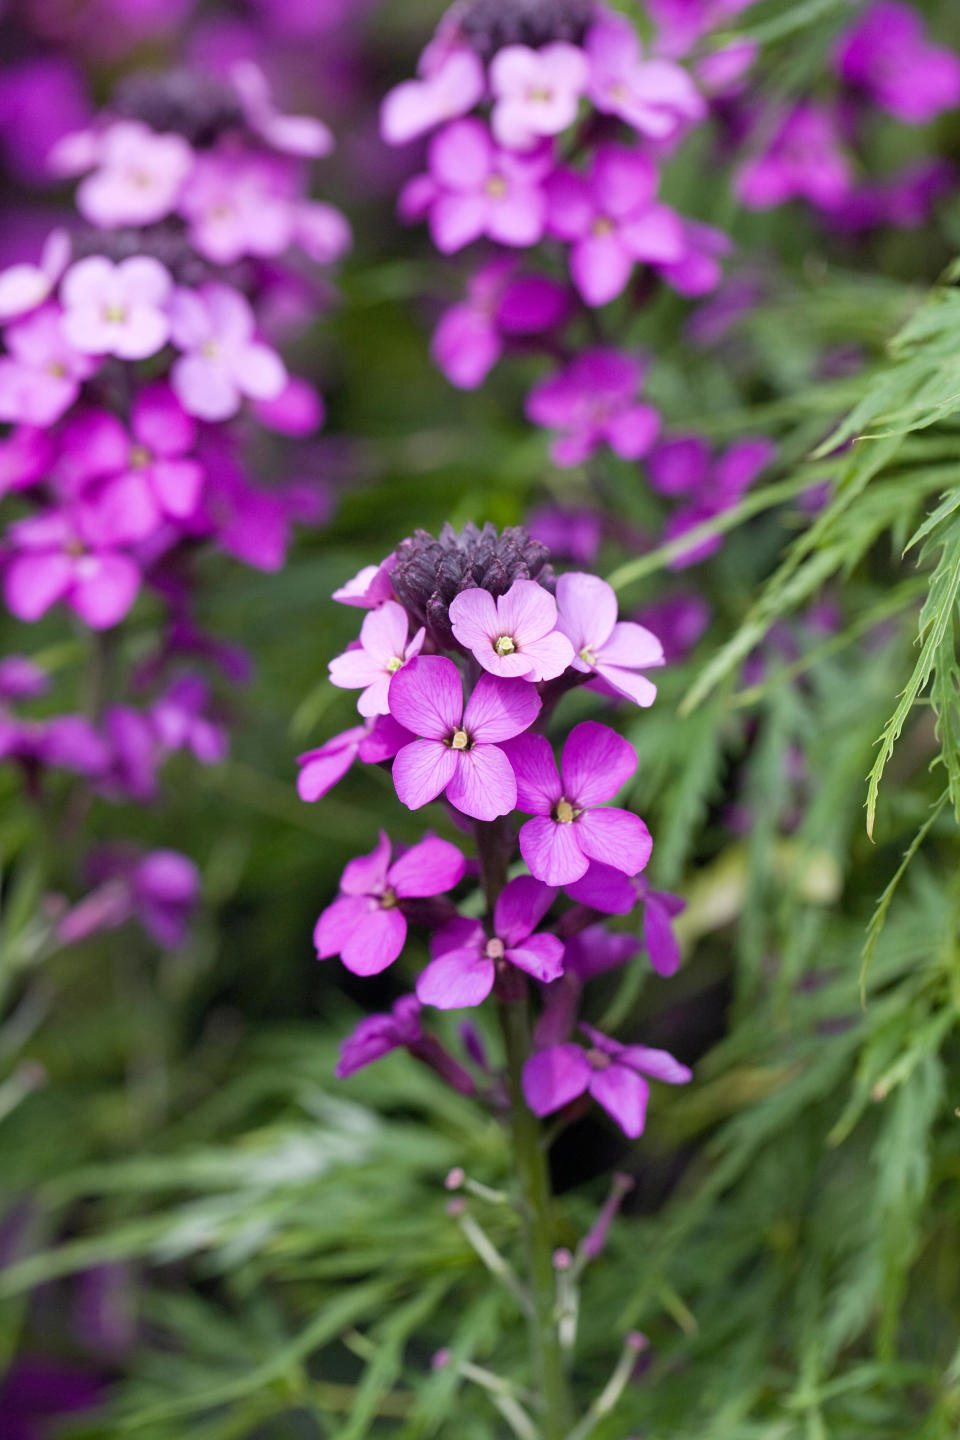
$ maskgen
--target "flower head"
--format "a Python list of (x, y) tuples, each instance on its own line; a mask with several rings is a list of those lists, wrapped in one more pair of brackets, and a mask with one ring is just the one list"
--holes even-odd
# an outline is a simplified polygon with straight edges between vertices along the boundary
[(345, 967), (358, 976), (376, 975), (389, 966), (400, 954), (407, 938), (407, 922), (403, 902), (441, 895), (454, 887), (464, 875), (465, 862), (461, 853), (449, 842), (430, 836), (391, 863), (391, 843), (383, 831), (376, 849), (368, 856), (350, 861), (343, 872), (339, 897), (320, 915), (313, 935), (320, 959), (339, 954)]
[(598, 860), (630, 876), (641, 872), (648, 860), (653, 846), (647, 827), (633, 812), (603, 806), (635, 772), (638, 757), (630, 744), (608, 727), (589, 720), (574, 727), (566, 742), (559, 774), (549, 742), (542, 735), (521, 735), (506, 748), (516, 776), (517, 808), (534, 817), (520, 829), (520, 851), (532, 874), (548, 885), (565, 885), (585, 875), (591, 860)]
[(564, 672), (574, 659), (573, 647), (564, 635), (557, 631), (557, 604), (553, 596), (534, 581), (518, 579), (505, 595), (496, 599), (480, 587), (462, 592), (451, 603), (450, 616), (454, 637), (473, 654), (485, 671), (506, 678), (522, 678), (537, 682), (552, 679)]
[(390, 145), (401, 145), (469, 111), (482, 98), (486, 88), (484, 69), (476, 55), (467, 50), (453, 49), (443, 56), (439, 63), (420, 79), (403, 82), (386, 95), (381, 108), (380, 126), (383, 139)]
[(776, 207), (794, 198), (802, 198), (828, 212), (845, 201), (852, 187), (852, 176), (835, 119), (827, 109), (804, 101), (787, 113), (766, 149), (743, 166), (736, 177), (735, 189), (746, 208), (760, 210)]
[(255, 318), (249, 303), (239, 291), (221, 284), (208, 284), (197, 292), (181, 289), (175, 292), (171, 306), (172, 341), (185, 353), (174, 363), (170, 381), (183, 408), (190, 414), (207, 421), (227, 420), (238, 411), (243, 396), (267, 400), (279, 397), (287, 381), (286, 369), (276, 352), (254, 339)]
[(60, 287), (60, 298), (64, 307), (63, 332), (67, 341), (75, 350), (88, 355), (113, 355), (126, 360), (140, 360), (155, 354), (164, 346), (170, 336), (170, 323), (166, 309), (172, 290), (171, 274), (155, 259), (146, 255), (135, 256), (116, 264), (101, 254), (77, 261), (66, 273)]
[(39, 265), (24, 263), (15, 264), (0, 272), (0, 323), (6, 323), (36, 309), (48, 299), (59, 280), (69, 261), (71, 251), (69, 234), (63, 230), (53, 230), (44, 243)]
[(506, 884), (494, 907), (492, 939), (479, 922), (458, 918), (436, 934), (431, 944), (432, 962), (421, 974), (416, 985), (419, 1001), (444, 1010), (479, 1005), (492, 992), (499, 967), (513, 966), (545, 984), (556, 980), (563, 971), (564, 944), (556, 935), (534, 932), (555, 898), (556, 891), (529, 877), (521, 876)]
[(481, 678), (464, 707), (461, 680), (455, 664), (445, 657), (420, 657), (401, 668), (390, 682), (389, 700), (391, 716), (418, 738), (401, 750), (394, 761), (393, 778), (399, 799), (411, 809), (418, 809), (444, 792), (453, 806), (473, 818), (488, 821), (509, 813), (517, 804), (517, 784), (511, 764), (500, 745), (529, 728), (542, 707), (534, 687), (521, 680), (505, 680), (487, 673)]
[(893, 0), (876, 0), (862, 12), (855, 24), (840, 40), (836, 53), (837, 69), (844, 80), (864, 91), (873, 102), (907, 124), (924, 124), (944, 111), (960, 106), (960, 59), (951, 50), (931, 44), (925, 32), (923, 19), (912, 6)]
[(337, 1078), (346, 1078), (395, 1050), (414, 1046), (424, 1037), (420, 1018), (422, 1007), (415, 995), (406, 995), (396, 1001), (389, 1013), (366, 1016), (343, 1043), (336, 1071)]
[(617, 116), (642, 134), (658, 141), (672, 137), (683, 123), (702, 119), (706, 113), (706, 105), (686, 71), (670, 60), (656, 58), (644, 60), (634, 25), (624, 16), (607, 13), (589, 31), (585, 43), (589, 66), (588, 95), (597, 110)]
[(51, 511), (16, 522), (7, 532), (13, 553), (4, 573), (4, 597), (11, 612), (23, 621), (36, 621), (62, 598), (94, 630), (110, 628), (126, 616), (140, 589), (140, 570), (132, 557), (85, 534), (67, 511)]
[(83, 216), (94, 225), (106, 229), (151, 224), (163, 219), (175, 209), (183, 185), (194, 163), (194, 154), (186, 140), (179, 134), (156, 134), (145, 125), (135, 121), (121, 121), (110, 126), (98, 140), (97, 151), (98, 168), (84, 179), (77, 191), (77, 206)]
[(546, 1115), (566, 1105), (584, 1093), (588, 1093), (613, 1117), (629, 1138), (636, 1138), (643, 1132), (649, 1092), (646, 1076), (670, 1084), (687, 1083), (692, 1077), (691, 1071), (673, 1058), (668, 1052), (643, 1046), (623, 1046), (585, 1024), (580, 1027), (592, 1043), (587, 1051), (575, 1043), (552, 1046), (537, 1053), (526, 1064), (523, 1077), (524, 1093), (531, 1109), (538, 1115)]
[(594, 348), (577, 355), (566, 368), (539, 382), (529, 394), (525, 410), (530, 421), (559, 432), (551, 447), (551, 459), (564, 468), (583, 463), (604, 442), (624, 459), (638, 460), (649, 450), (661, 428), (657, 410), (636, 400), (647, 367), (640, 358), (611, 348)]
[(593, 674), (614, 692), (644, 707), (651, 705), (656, 697), (656, 687), (640, 671), (661, 666), (665, 663), (663, 646), (653, 633), (634, 622), (617, 620), (616, 592), (599, 577), (585, 573), (569, 573), (560, 577), (557, 584), (558, 627), (569, 639), (575, 654), (572, 666), (580, 672)]
[(94, 357), (75, 348), (64, 334), (61, 310), (51, 301), (7, 327), (4, 337), (8, 354), (0, 357), (0, 421), (42, 428), (55, 424), (79, 396), (81, 383), (95, 372), (98, 362)]
[(384, 604), (369, 613), (363, 621), (358, 647), (347, 651), (330, 662), (330, 676), (333, 684), (341, 688), (363, 690), (357, 705), (359, 713), (366, 717), (389, 714), (388, 693), (392, 676), (421, 651), (426, 633), (422, 626), (408, 641), (408, 617), (402, 606), (389, 599)]
[(587, 87), (588, 65), (582, 49), (566, 43), (554, 42), (537, 51), (521, 44), (499, 50), (490, 67), (490, 82), (495, 100), (491, 121), (493, 133), (500, 144), (512, 149), (524, 150), (534, 147), (542, 138), (558, 135), (575, 121), (581, 96)]

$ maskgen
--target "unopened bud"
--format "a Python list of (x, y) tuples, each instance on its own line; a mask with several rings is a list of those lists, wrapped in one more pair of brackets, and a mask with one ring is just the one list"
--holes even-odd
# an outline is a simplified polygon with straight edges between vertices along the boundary
[(463, 1185), (466, 1178), (465, 1171), (460, 1167), (454, 1167), (447, 1175), (445, 1181), (445, 1186), (448, 1191), (455, 1191), (460, 1189)]
[(570, 1269), (573, 1263), (573, 1255), (569, 1249), (562, 1247), (554, 1251), (552, 1259), (554, 1268), (558, 1271), (566, 1271)]
[(440, 1348), (432, 1357), (431, 1363), (433, 1370), (442, 1370), (448, 1366), (452, 1358), (451, 1351), (447, 1348)]

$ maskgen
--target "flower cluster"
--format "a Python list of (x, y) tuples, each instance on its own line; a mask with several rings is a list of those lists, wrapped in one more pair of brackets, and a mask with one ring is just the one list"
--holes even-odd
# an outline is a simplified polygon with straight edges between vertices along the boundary
[(476, 873), (456, 843), (431, 835), (399, 855), (384, 832), (372, 854), (347, 864), (338, 896), (318, 919), (314, 938), (320, 959), (336, 955), (357, 976), (377, 975), (401, 957), (411, 923), (429, 931), (431, 960), (395, 1013), (366, 1020), (344, 1049), (343, 1074), (402, 1046), (464, 1088), (464, 1070), (435, 1041), (427, 1045), (422, 1024), (423, 1006), (444, 1010), (478, 1006), (493, 993), (505, 1004), (524, 1002), (531, 982), (541, 993), (540, 1044), (524, 1076), (528, 1102), (539, 1115), (561, 1108), (588, 1089), (632, 1137), (642, 1131), (649, 1076), (675, 1083), (690, 1073), (664, 1053), (617, 1045), (586, 1026), (587, 1049), (572, 1042), (580, 993), (590, 977), (627, 959), (638, 947), (632, 937), (610, 934), (601, 917), (627, 914), (643, 903), (646, 945), (653, 968), (670, 975), (680, 959), (670, 922), (683, 903), (648, 890), (643, 874), (653, 845), (646, 825), (632, 810), (612, 804), (637, 770), (637, 752), (613, 728), (592, 718), (573, 725), (558, 761), (547, 729), (564, 694), (581, 685), (604, 700), (650, 706), (657, 692), (646, 672), (664, 664), (663, 648), (650, 630), (618, 618), (615, 592), (600, 577), (579, 571), (555, 576), (546, 551), (518, 528), (498, 534), (490, 525), (432, 537), (421, 531), (336, 593), (341, 602), (367, 609), (356, 643), (329, 664), (333, 685), (361, 692), (357, 706), (365, 722), (301, 758), (300, 795), (312, 801), (326, 793), (356, 760), (389, 765), (398, 799), (412, 811), (443, 798), (458, 829), (472, 820), (488, 905), (485, 921), (452, 898), (463, 884), (475, 889)]

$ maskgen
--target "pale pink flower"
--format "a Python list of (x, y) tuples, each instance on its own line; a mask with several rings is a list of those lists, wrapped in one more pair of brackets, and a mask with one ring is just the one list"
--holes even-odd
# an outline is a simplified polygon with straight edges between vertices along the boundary
[(183, 289), (176, 290), (171, 305), (172, 342), (185, 352), (172, 367), (171, 384), (186, 412), (207, 421), (227, 420), (239, 410), (243, 396), (267, 400), (278, 397), (287, 383), (287, 372), (279, 356), (270, 348), (254, 339), (255, 317), (247, 299), (236, 290), (221, 284), (208, 284), (196, 292)]
[(463, 591), (450, 603), (449, 612), (454, 635), (460, 644), (469, 649), (485, 671), (506, 678), (521, 678), (535, 682), (549, 680), (561, 675), (574, 660), (574, 652), (569, 640), (557, 630), (557, 604), (553, 597), (534, 580), (517, 579), (506, 594), (496, 599), (485, 589), (474, 588)]
[(644, 135), (660, 140), (673, 136), (685, 121), (696, 122), (706, 115), (706, 105), (688, 74), (673, 61), (655, 58), (644, 60), (635, 27), (626, 17), (608, 13), (587, 35), (585, 47), (590, 64), (589, 97), (599, 111), (615, 115)]
[(60, 298), (64, 307), (63, 334), (74, 350), (89, 355), (113, 355), (126, 360), (140, 360), (156, 354), (168, 341), (171, 323), (165, 310), (173, 289), (170, 274), (156, 259), (141, 254), (115, 264), (104, 256), (92, 256), (76, 263), (67, 271), (60, 288)]
[(586, 573), (566, 573), (557, 582), (558, 627), (569, 639), (575, 652), (573, 667), (582, 673), (594, 674), (615, 692), (643, 707), (650, 706), (656, 697), (656, 686), (639, 672), (665, 664), (663, 648), (656, 636), (639, 624), (618, 620), (617, 598), (613, 588), (599, 577)]
[(487, 87), (482, 62), (472, 50), (457, 49), (449, 52), (438, 65), (420, 79), (403, 82), (388, 93), (382, 104), (380, 115), (381, 135), (388, 145), (400, 145), (428, 132), (443, 123), (469, 112), (482, 97)]
[(101, 228), (148, 225), (163, 219), (175, 209), (181, 189), (194, 163), (194, 153), (186, 140), (178, 134), (157, 134), (138, 121), (121, 121), (112, 125), (100, 136), (97, 147), (97, 169), (85, 178), (78, 188), (76, 198), (78, 209), (88, 221)]
[(362, 624), (358, 647), (347, 651), (329, 663), (331, 683), (340, 688), (362, 690), (357, 709), (363, 717), (389, 714), (388, 694), (391, 678), (409, 661), (421, 652), (426, 632), (422, 626), (408, 642), (409, 623), (406, 611), (394, 600), (389, 600), (367, 615)]
[(50, 233), (44, 244), (39, 265), (20, 263), (0, 272), (0, 323), (6, 323), (36, 309), (48, 299), (69, 262), (70, 254), (70, 239), (66, 231), (58, 229)]
[(274, 105), (267, 80), (261, 68), (252, 60), (239, 60), (231, 67), (230, 75), (250, 129), (274, 149), (286, 154), (306, 158), (317, 158), (329, 154), (334, 148), (333, 135), (327, 126), (316, 117), (304, 115), (283, 115)]
[(584, 52), (572, 44), (557, 42), (536, 50), (523, 45), (510, 45), (499, 51), (490, 65), (490, 81), (495, 101), (491, 117), (492, 130), (499, 143), (511, 149), (528, 150), (543, 138), (560, 134), (575, 122), (581, 97), (588, 83), (589, 69)]
[(46, 428), (56, 423), (77, 399), (82, 382), (94, 373), (98, 362), (91, 356), (78, 352), (67, 340), (62, 329), (62, 313), (56, 303), (50, 302), (7, 328), (4, 336), (8, 354), (0, 357), (0, 421)]
[(269, 155), (227, 154), (211, 152), (200, 156), (182, 194), (178, 208), (189, 224), (189, 238), (200, 254), (219, 265), (230, 265), (247, 254), (265, 257), (280, 255), (291, 245), (295, 232), (297, 183), (289, 162)]

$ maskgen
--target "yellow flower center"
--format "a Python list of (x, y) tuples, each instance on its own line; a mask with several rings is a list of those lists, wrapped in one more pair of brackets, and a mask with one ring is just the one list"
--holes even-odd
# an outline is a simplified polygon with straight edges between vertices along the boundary
[(386, 670), (392, 674), (399, 670), (403, 666), (404, 662), (403, 658), (398, 656), (393, 656), (387, 661)]
[(579, 658), (587, 665), (592, 666), (596, 666), (596, 657), (594, 653), (588, 646), (584, 646), (579, 653)]
[(489, 941), (486, 947), (486, 956), (492, 960), (498, 960), (503, 958), (505, 951), (503, 941), (496, 937)]
[(383, 893), (380, 898), (380, 907), (384, 909), (390, 909), (395, 908), (398, 904), (398, 898), (394, 890), (388, 887)]
[(78, 557), (83, 556), (86, 552), (83, 543), (77, 539), (70, 539), (64, 545), (64, 552), (71, 557)]
[(485, 183), (486, 192), (493, 198), (502, 198), (507, 192), (507, 185), (502, 176), (495, 174), (489, 177)]
[(109, 304), (104, 307), (103, 316), (108, 323), (115, 324), (123, 323), (126, 319), (126, 310), (124, 306), (113, 304)]
[(467, 749), (470, 743), (468, 733), (462, 729), (458, 729), (454, 732), (450, 742), (451, 748), (458, 751), (463, 751)]
[(549, 102), (552, 98), (552, 92), (547, 86), (532, 86), (528, 91), (528, 99), (532, 101), (543, 102)]
[(502, 635), (496, 640), (494, 648), (497, 654), (502, 657), (509, 655), (515, 652), (517, 647), (512, 637), (506, 635)]
[(129, 460), (129, 465), (134, 469), (145, 469), (150, 463), (152, 458), (148, 449), (141, 445), (135, 445), (130, 449)]
[(560, 823), (572, 823), (580, 812), (563, 797), (557, 803), (554, 812), (554, 818)]
[(613, 233), (615, 229), (613, 222), (607, 216), (599, 216), (593, 221), (592, 228), (592, 233), (598, 237), (606, 237)]

